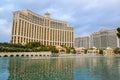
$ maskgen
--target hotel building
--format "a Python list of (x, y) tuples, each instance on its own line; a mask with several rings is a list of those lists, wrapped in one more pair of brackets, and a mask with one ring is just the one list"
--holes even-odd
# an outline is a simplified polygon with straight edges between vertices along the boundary
[(92, 33), (90, 36), (85, 37), (81, 37), (75, 38), (75, 47), (79, 47), (92, 48), (93, 47), (107, 49), (105, 48), (109, 47), (113, 49), (118, 48), (116, 47), (120, 47), (120, 39), (118, 39), (117, 34), (116, 36), (117, 30), (115, 29), (111, 29), (109, 30), (101, 30), (97, 32)]
[(120, 42), (116, 34), (117, 32), (117, 30), (116, 29), (112, 29), (110, 30), (101, 30), (97, 32), (92, 33), (90, 36), (90, 41), (91, 39), (90, 43), (90, 47), (93, 47), (94, 46), (98, 48), (104, 48), (104, 49), (108, 47), (112, 47), (110, 48), (115, 49), (116, 47), (120, 47), (119, 41)]
[(75, 47), (80, 47), (89, 48), (89, 43), (90, 39), (89, 41), (89, 36), (85, 36), (83, 37), (79, 37), (75, 38)]
[(68, 22), (52, 19), (50, 17), (50, 13), (45, 13), (45, 15), (43, 16), (37, 14), (31, 11), (26, 9), (26, 10), (17, 11), (13, 13), (13, 19), (12, 30), (11, 43), (15, 44), (19, 43), (24, 44), (31, 42), (37, 41), (42, 43), (44, 45), (66, 45), (68, 47), (73, 47), (74, 32), (74, 28), (67, 23)]

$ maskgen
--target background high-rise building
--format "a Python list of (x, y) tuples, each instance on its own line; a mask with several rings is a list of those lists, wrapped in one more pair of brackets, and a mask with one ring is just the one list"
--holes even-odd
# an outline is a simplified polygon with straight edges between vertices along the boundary
[(102, 31), (92, 33), (90, 37), (92, 41), (91, 40), (92, 44), (91, 42), (91, 47), (96, 46), (94, 47), (101, 48), (106, 48), (107, 46), (107, 38), (108, 32), (105, 30), (100, 30)]
[(91, 47), (94, 46), (98, 48), (105, 48), (110, 47), (114, 49), (115, 48), (120, 46), (119, 44), (119, 40), (116, 34), (117, 33), (116, 29), (113, 29), (109, 30), (101, 30), (92, 34), (91, 34), (90, 38), (92, 38), (89, 40), (93, 40), (91, 42), (91, 46), (90, 44)]
[(89, 43), (90, 39), (89, 41), (89, 36), (84, 36), (86, 37), (79, 37), (75, 38), (75, 47), (80, 47), (89, 48)]
[(74, 32), (74, 28), (68, 25), (68, 23), (64, 21), (56, 20), (50, 18), (50, 14), (49, 13), (45, 13), (45, 16), (42, 16), (35, 13), (29, 10), (23, 10), (21, 11), (17, 11), (13, 13), (13, 19), (12, 30), (11, 43), (15, 44), (18, 43), (25, 44), (31, 42), (37, 41), (42, 43), (44, 45), (66, 45), (68, 47), (72, 47), (73, 45)]
[(101, 30), (97, 32), (92, 33), (90, 36), (91, 37), (81, 37), (75, 38), (75, 47), (80, 47), (91, 48), (92, 47), (103, 48), (112, 47), (110, 48), (114, 49), (118, 47), (120, 47), (120, 39), (118, 39), (117, 34), (116, 36), (117, 30), (116, 29), (113, 29), (109, 30)]
[(98, 48), (105, 48), (110, 47), (114, 49), (114, 48), (119, 47), (119, 40), (116, 34), (117, 33), (116, 29), (113, 29), (109, 30), (101, 30), (97, 32), (91, 34), (90, 38), (92, 38), (89, 40), (93, 40), (90, 42), (92, 42), (90, 46), (92, 46), (90, 47), (94, 46)]

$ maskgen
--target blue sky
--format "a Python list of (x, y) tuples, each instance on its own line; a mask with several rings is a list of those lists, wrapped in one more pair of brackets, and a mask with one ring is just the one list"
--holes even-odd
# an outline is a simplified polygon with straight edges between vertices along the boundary
[(66, 21), (71, 25), (74, 26), (74, 32), (75, 37), (87, 35), (92, 34), (90, 33), (98, 31), (101, 29), (110, 29), (120, 27), (120, 0), (1, 0), (0, 3), (0, 42), (9, 42), (10, 40), (12, 25), (12, 13), (15, 11), (25, 9), (29, 9), (41, 15), (44, 15), (45, 12), (47, 12), (51, 13), (51, 16), (52, 18), (61, 20)]

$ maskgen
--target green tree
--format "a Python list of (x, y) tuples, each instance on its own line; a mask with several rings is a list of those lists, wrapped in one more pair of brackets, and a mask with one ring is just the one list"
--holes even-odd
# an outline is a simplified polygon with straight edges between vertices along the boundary
[(117, 35), (119, 39), (120, 37), (120, 28), (117, 28)]
[(30, 49), (41, 46), (40, 42), (31, 42), (29, 43), (28, 43), (24, 46), (27, 48), (32, 48)]
[(120, 48), (115, 48), (114, 51), (115, 54), (120, 54)]
[(72, 52), (74, 54), (76, 54), (76, 50), (74, 48)]
[(66, 45), (61, 45), (61, 47), (66, 48), (67, 48)]
[(71, 49), (70, 48), (66, 48), (66, 53), (70, 54), (69, 53), (71, 52)]
[(103, 54), (103, 50), (101, 48), (99, 51), (99, 54)]
[(85, 54), (87, 54), (87, 49), (85, 49)]

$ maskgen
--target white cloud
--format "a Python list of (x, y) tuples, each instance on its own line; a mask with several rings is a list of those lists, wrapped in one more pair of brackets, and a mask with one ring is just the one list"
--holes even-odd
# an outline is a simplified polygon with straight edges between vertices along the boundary
[(74, 26), (75, 30), (75, 36), (84, 35), (86, 35), (93, 32), (97, 31), (102, 28), (113, 28), (117, 26), (119, 27), (120, 25), (120, 11), (119, 9), (120, 5), (120, 0), (103, 0), (105, 1), (97, 0), (40, 0), (36, 1), (32, 0), (4, 0), (4, 1), (2, 0), (0, 4), (0, 41), (4, 40), (9, 41), (8, 38), (9, 40), (11, 30), (12, 14), (10, 14), (14, 11), (19, 10), (26, 8), (27, 8), (34, 11), (35, 12), (40, 14), (41, 15), (48, 11), (49, 12), (51, 13), (51, 18), (55, 19), (62, 20), (66, 21)]
[(10, 24), (7, 20), (3, 19), (0, 19), (0, 26), (1, 24), (0, 30), (3, 29), (2, 31), (6, 32), (7, 33), (8, 32), (9, 34), (10, 30), (9, 32)]
[(11, 11), (15, 9), (15, 6), (12, 4), (7, 4), (9, 5), (5, 5), (0, 7), (0, 11)]
[(71, 16), (75, 13), (70, 12), (72, 13), (67, 12), (67, 13), (62, 12), (61, 9), (54, 8), (50, 7), (51, 8), (48, 8), (42, 11), (44, 13), (49, 12), (50, 13), (52, 18), (60, 20), (63, 20), (68, 22), (69, 21), (74, 22), (74, 18)]
[[(0, 19), (0, 41), (4, 41), (2, 40), (6, 41), (10, 41), (8, 39), (10, 38), (11, 32), (11, 22), (10, 24), (7, 20), (3, 19)], [(5, 40), (6, 39), (8, 40)]]

